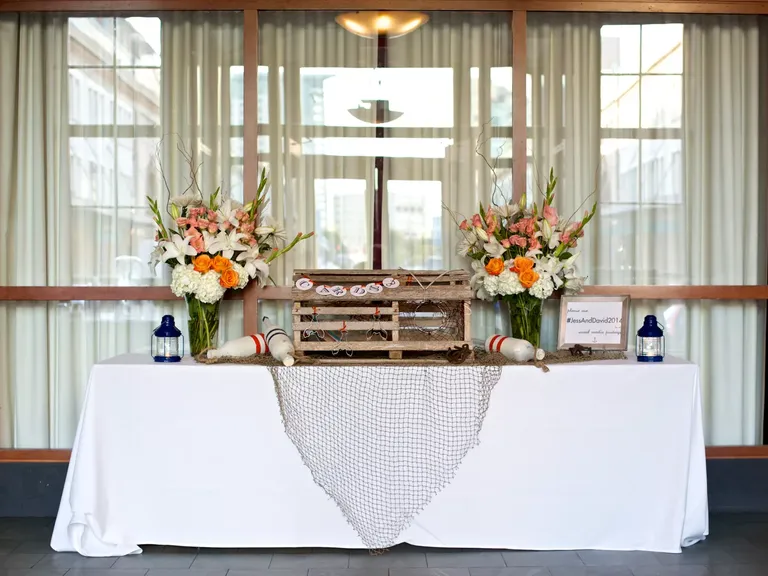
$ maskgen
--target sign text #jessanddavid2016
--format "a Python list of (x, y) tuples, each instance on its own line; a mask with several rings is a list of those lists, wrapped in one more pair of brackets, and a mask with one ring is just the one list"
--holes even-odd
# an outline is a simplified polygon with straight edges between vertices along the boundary
[(571, 344), (580, 344), (588, 346), (620, 344), (622, 336), (622, 301), (576, 301), (568, 303), (566, 312), (565, 327), (565, 341)]

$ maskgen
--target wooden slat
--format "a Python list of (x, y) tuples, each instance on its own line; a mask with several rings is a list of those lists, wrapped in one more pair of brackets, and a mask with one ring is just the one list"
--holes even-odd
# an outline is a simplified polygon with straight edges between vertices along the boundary
[[(243, 33), (244, 91), (243, 151), (244, 156), (243, 175), (243, 188), (244, 202), (248, 203), (256, 199), (259, 183), (258, 162), (258, 89), (259, 39), (258, 11), (254, 10), (245, 10), (244, 15)], [(259, 320), (258, 307), (259, 293), (255, 284), (244, 289), (243, 318), (243, 334), (257, 334)]]
[(452, 301), (472, 299), (472, 292), (470, 286), (438, 286), (434, 285), (427, 290), (417, 287), (400, 287), (390, 290), (386, 289), (380, 294), (357, 297), (347, 292), (344, 296), (322, 295), (312, 292), (304, 291), (294, 288), (292, 292), (292, 300), (301, 302), (305, 306), (312, 306), (314, 302), (322, 303), (327, 302), (356, 302), (362, 304), (372, 301), (380, 301), (384, 302), (410, 300), (445, 300)]
[(379, 314), (383, 316), (391, 315), (395, 311), (395, 307), (378, 307), (374, 306), (364, 307), (357, 307), (353, 306), (347, 307), (334, 307), (328, 306), (314, 307), (300, 307), (296, 306), (293, 311), (293, 315), (311, 315), (315, 314), (315, 309), (317, 309), (316, 315), (344, 314), (347, 315), (373, 315), (378, 310)]
[(606, 12), (755, 14), (768, 14), (768, 2), (752, 0), (657, 0), (652, 2), (629, 0), (592, 0), (584, 1), (562, 0), (217, 0), (0, 0), (0, 12), (19, 11), (118, 12), (142, 12), (166, 10), (393, 10), (509, 11), (514, 10), (545, 11)]
[(397, 326), (395, 322), (387, 321), (376, 322), (370, 321), (341, 321), (296, 322), (292, 323), (292, 329), (301, 331), (309, 329), (316, 330), (342, 330), (344, 322), (346, 325), (346, 329), (352, 331), (365, 331), (379, 329), (388, 330), (394, 330)]
[(706, 448), (706, 454), (708, 459), (763, 459), (768, 458), (768, 446), (764, 445), (756, 446), (712, 446)]
[(71, 454), (71, 450), (53, 449), (0, 449), (0, 462), (15, 462), (38, 463), (49, 462), (53, 463), (69, 461)]
[(306, 352), (317, 351), (333, 351), (339, 349), (343, 350), (364, 351), (370, 352), (375, 351), (401, 350), (406, 351), (434, 351), (447, 350), (464, 345), (467, 342), (461, 341), (437, 341), (433, 340), (421, 341), (409, 341), (405, 342), (401, 340), (397, 342), (388, 341), (368, 342), (344, 342), (340, 345), (336, 342), (302, 342), (301, 349)]
[(526, 189), (527, 159), (526, 81), (527, 59), (527, 15), (525, 11), (516, 11), (512, 13), (513, 71), (513, 123), (513, 155), (512, 159), (513, 185), (513, 201), (519, 202)]

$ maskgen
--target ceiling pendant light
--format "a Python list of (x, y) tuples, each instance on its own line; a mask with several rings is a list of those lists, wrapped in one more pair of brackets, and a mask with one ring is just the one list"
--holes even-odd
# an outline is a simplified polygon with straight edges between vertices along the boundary
[(395, 38), (404, 35), (417, 29), (429, 20), (429, 16), (425, 13), (405, 11), (361, 11), (341, 14), (336, 17), (336, 22), (349, 32), (365, 38), (376, 38), (383, 35), (389, 38)]

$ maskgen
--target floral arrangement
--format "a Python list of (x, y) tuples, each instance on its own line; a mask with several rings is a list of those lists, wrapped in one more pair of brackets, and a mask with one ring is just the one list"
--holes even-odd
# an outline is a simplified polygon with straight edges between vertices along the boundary
[(574, 251), (584, 234), (583, 230), (596, 213), (596, 203), (578, 220), (560, 218), (554, 205), (557, 180), (551, 169), (542, 205), (533, 204), (528, 206), (525, 194), (518, 204), (489, 205), (486, 209), (481, 204), (479, 213), (458, 223), (462, 235), (458, 251), (459, 255), (471, 258), (474, 274), (471, 279), (471, 285), (478, 298), (485, 300), (502, 299), (509, 305), (513, 336), (527, 340), (538, 347), (541, 321), (541, 302), (551, 296), (555, 290), (562, 289), (568, 293), (577, 293), (582, 290), (585, 278), (578, 276), (574, 265), (579, 253)]
[(189, 330), (191, 353), (196, 355), (206, 348), (215, 347), (218, 324), (218, 305), (228, 289), (244, 289), (252, 279), (263, 287), (269, 277), (269, 264), (291, 250), (298, 242), (310, 238), (314, 233), (298, 234), (286, 245), (287, 235), (284, 227), (269, 216), (260, 216), (267, 204), (266, 191), (267, 180), (266, 173), (262, 171), (256, 199), (244, 205), (230, 197), (220, 202), (220, 188), (213, 193), (206, 204), (198, 187), (192, 186), (182, 194), (170, 197), (168, 212), (174, 225), (166, 228), (156, 200), (147, 197), (157, 227), (155, 248), (151, 255), (150, 264), (153, 272), (161, 261), (173, 267), (171, 289), (175, 295), (186, 299), (189, 311)]

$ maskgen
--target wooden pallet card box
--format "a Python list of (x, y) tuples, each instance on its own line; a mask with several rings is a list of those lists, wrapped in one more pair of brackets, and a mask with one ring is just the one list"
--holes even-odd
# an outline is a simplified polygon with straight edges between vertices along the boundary
[[(318, 361), (361, 363), (379, 362), (386, 359), (399, 363), (419, 362), (440, 363), (448, 362), (444, 352), (467, 344), (471, 350), (471, 291), (468, 272), (461, 270), (448, 271), (356, 270), (298, 270), (294, 272), (293, 303), (293, 338), (297, 356), (311, 356)], [(317, 294), (318, 286), (346, 288), (343, 295)], [(313, 285), (307, 291), (295, 286), (301, 278), (309, 279)], [(351, 288), (372, 285), (376, 287), (357, 296)], [(387, 278), (394, 278), (400, 284), (393, 288), (385, 288)]]

